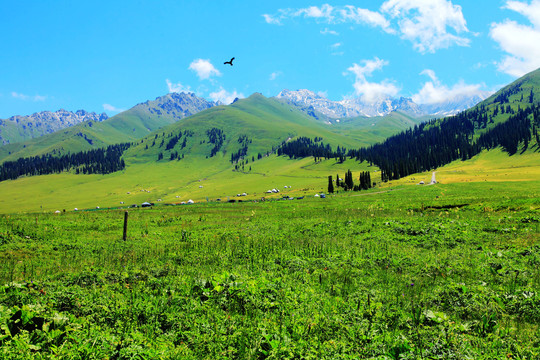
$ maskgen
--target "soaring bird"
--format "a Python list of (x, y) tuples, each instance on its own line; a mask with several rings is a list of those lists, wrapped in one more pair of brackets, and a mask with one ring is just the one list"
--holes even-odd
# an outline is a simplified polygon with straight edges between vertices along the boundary
[(223, 63), (226, 64), (231, 64), (229, 65), (233, 66), (233, 63), (232, 63), (235, 58), (236, 57), (232, 57), (230, 61), (227, 61)]

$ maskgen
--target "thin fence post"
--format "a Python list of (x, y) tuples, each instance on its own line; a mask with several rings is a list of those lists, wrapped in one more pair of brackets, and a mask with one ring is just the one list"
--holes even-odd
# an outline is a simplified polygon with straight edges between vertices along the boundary
[(127, 237), (128, 218), (128, 211), (125, 211), (124, 214), (124, 219), (123, 236), (123, 240), (126, 241)]

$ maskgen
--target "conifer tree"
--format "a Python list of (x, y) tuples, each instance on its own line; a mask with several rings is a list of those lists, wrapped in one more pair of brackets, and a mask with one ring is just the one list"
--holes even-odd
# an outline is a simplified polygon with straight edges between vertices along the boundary
[(328, 176), (328, 193), (332, 194), (333, 192), (334, 194), (334, 188), (332, 176), (330, 176), (332, 175)]

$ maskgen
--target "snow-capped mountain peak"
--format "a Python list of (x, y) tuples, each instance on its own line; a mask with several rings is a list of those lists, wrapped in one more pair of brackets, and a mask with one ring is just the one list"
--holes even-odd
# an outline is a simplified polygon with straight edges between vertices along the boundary
[(418, 117), (423, 115), (446, 116), (453, 115), (465, 110), (475, 105), (489, 96), (489, 93), (482, 93), (471, 95), (457, 97), (443, 102), (431, 104), (421, 105), (416, 104), (411, 98), (400, 97), (400, 98), (387, 97), (381, 98), (373, 102), (366, 102), (359, 98), (351, 98), (338, 101), (333, 101), (319, 95), (312, 91), (304, 89), (294, 91), (286, 90), (281, 91), (277, 96), (277, 98), (299, 108), (315, 118), (317, 113), (322, 114), (329, 118), (334, 119), (363, 116), (369, 117), (384, 116), (395, 111), (400, 111), (405, 112), (412, 116)]

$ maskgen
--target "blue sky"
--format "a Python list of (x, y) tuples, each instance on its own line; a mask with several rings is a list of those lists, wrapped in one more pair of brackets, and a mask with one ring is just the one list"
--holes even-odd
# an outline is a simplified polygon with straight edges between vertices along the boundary
[[(191, 91), (206, 98), (228, 102), (237, 97), (246, 97), (256, 91), (273, 97), (283, 89), (309, 89), (334, 100), (357, 96), (371, 100), (383, 95), (412, 97), (417, 103), (430, 103), (461, 94), (495, 90), (528, 72), (540, 67), (540, 0), (481, 0), (293, 1), (224, 1), (208, 0), (186, 1), (51, 1), (1, 1), (0, 7), (0, 118), (62, 108), (73, 111), (83, 109), (113, 115), (138, 103), (175, 91)], [(235, 56), (233, 68), (222, 63)]]

